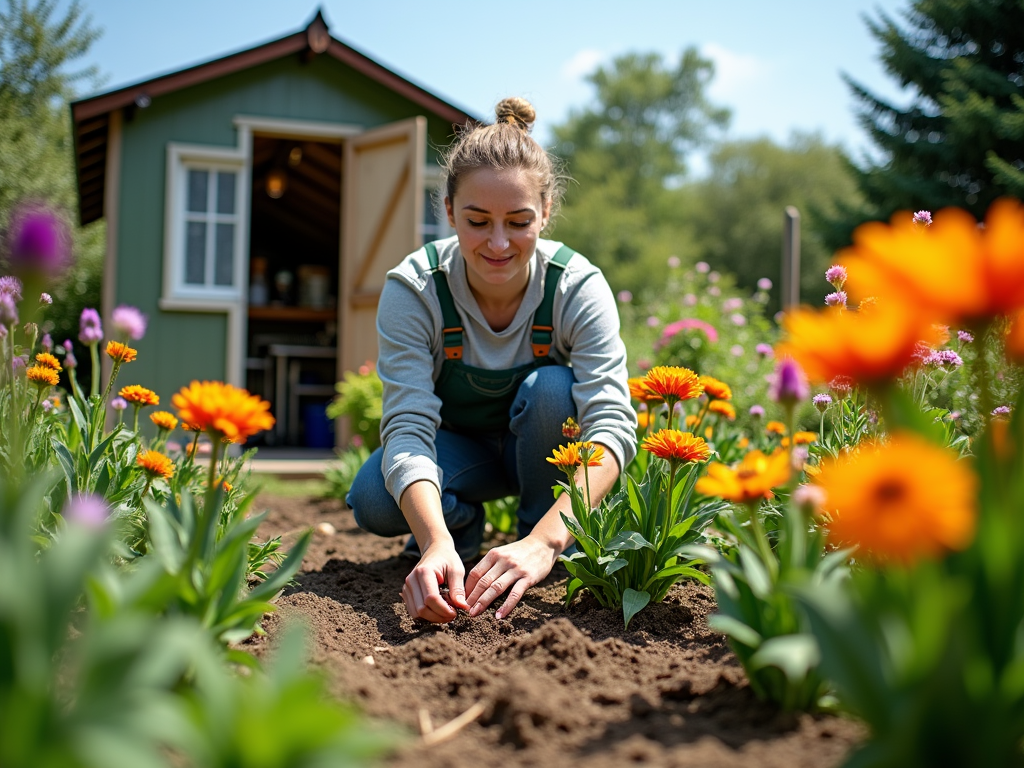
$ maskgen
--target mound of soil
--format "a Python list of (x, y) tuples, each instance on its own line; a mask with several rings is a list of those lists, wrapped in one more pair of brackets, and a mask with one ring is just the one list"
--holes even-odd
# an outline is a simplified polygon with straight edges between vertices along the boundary
[[(562, 605), (566, 573), (559, 566), (546, 581), (529, 591), (512, 616), (497, 621), (493, 608), (474, 620), (462, 615), (449, 625), (437, 626), (410, 620), (398, 593), (413, 563), (400, 557), (402, 538), (384, 539), (361, 532), (341, 502), (261, 496), (255, 507), (271, 509), (260, 535), (284, 535), (286, 543), (305, 527), (318, 526), (297, 587), (280, 598), (278, 611), (265, 619), (266, 636), (252, 639), (246, 647), (260, 655), (270, 648), (283, 623), (301, 618), (311, 629), (314, 663), (326, 669), (337, 697), (354, 701), (371, 716), (399, 723), (409, 735), (384, 762), (395, 768), (576, 765), (601, 768), (633, 763), (661, 766), (821, 767), (838, 765), (864, 733), (858, 724), (833, 716), (786, 715), (756, 698), (722, 636), (708, 629), (706, 619), (715, 607), (712, 589), (696, 584), (677, 585), (662, 604), (650, 606), (632, 619), (629, 632), (623, 631), (621, 613), (604, 609), (586, 596), (567, 610)], [(449, 740), (431, 747), (418, 738), (426, 718), (436, 729), (474, 707), (483, 713)]]

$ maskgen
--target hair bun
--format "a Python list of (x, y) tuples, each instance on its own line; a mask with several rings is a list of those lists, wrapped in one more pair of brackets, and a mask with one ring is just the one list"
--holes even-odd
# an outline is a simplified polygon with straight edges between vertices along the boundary
[(510, 97), (499, 102), (495, 108), (497, 123), (505, 122), (513, 125), (528, 133), (531, 129), (536, 119), (536, 113), (529, 101), (520, 97)]

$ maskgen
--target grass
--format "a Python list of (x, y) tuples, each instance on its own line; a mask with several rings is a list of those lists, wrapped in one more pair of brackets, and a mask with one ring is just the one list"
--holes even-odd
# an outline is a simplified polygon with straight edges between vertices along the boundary
[(254, 486), (261, 493), (282, 497), (305, 497), (310, 496), (319, 497), (326, 496), (330, 488), (329, 482), (322, 478), (290, 479), (273, 475), (259, 475), (253, 474), (250, 478)]

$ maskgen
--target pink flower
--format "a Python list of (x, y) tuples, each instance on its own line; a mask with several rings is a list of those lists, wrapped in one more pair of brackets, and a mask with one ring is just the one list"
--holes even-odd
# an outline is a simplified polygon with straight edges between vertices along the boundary
[(730, 352), (733, 356), (738, 357), (742, 357), (744, 353), (744, 349), (741, 345), (737, 344), (730, 347)]
[(792, 500), (796, 506), (809, 515), (816, 514), (822, 510), (827, 502), (827, 498), (824, 489), (820, 486), (812, 484), (801, 484), (793, 491)]
[(757, 282), (757, 286), (759, 290), (764, 291), (770, 291), (773, 286), (772, 281), (766, 277), (761, 277)]
[(772, 357), (774, 353), (773, 349), (770, 344), (764, 343), (758, 343), (755, 348), (755, 352), (762, 357), (767, 358)]
[(15, 301), (12, 295), (8, 293), (0, 293), (0, 325), (7, 326), (15, 326), (19, 323), (19, 318)]
[(749, 415), (754, 418), (763, 418), (765, 415), (765, 409), (760, 404), (755, 404), (750, 407), (749, 411)]
[(746, 318), (743, 314), (739, 313), (733, 313), (730, 317), (730, 321), (737, 326), (742, 326), (746, 324)]
[(717, 271), (713, 271), (708, 274), (708, 278), (709, 282), (713, 283), (717, 283), (720, 279), (721, 275)]
[(717, 285), (713, 285), (708, 288), (708, 294), (714, 297), (717, 297), (721, 295), (721, 290)]
[(703, 274), (707, 274), (710, 270), (710, 266), (707, 262), (701, 261), (696, 264), (695, 268), (697, 272)]
[(725, 300), (722, 305), (723, 311), (728, 312), (736, 311), (742, 308), (743, 304), (743, 300), (738, 297), (733, 297)]
[(617, 298), (619, 302), (624, 303), (628, 303), (632, 301), (633, 296), (631, 292), (627, 290), (622, 290), (617, 294)]
[(80, 317), (80, 327), (79, 338), (80, 342), (87, 346), (93, 346), (103, 339), (103, 334), (101, 322), (98, 312), (92, 308), (84, 308)]
[(718, 334), (715, 328), (707, 322), (693, 318), (685, 318), (666, 325), (663, 330), (660, 339), (655, 345), (656, 349), (660, 349), (670, 342), (673, 337), (682, 331), (689, 330), (695, 330), (704, 333), (709, 343), (715, 343), (718, 339)]
[(832, 397), (826, 393), (821, 393), (815, 395), (812, 399), (812, 403), (818, 411), (824, 413), (832, 403), (833, 401)]
[(120, 397), (114, 397), (110, 403), (110, 407), (116, 411), (124, 411), (128, 407), (128, 403), (124, 398)]
[(140, 340), (145, 334), (147, 323), (147, 317), (136, 308), (122, 304), (114, 309), (111, 316), (111, 322), (115, 329), (123, 336), (133, 340)]
[(647, 371), (651, 366), (651, 362), (646, 359), (637, 359), (637, 365), (638, 369), (642, 371)]
[(845, 267), (840, 265), (832, 265), (825, 273), (826, 280), (835, 287), (837, 291), (841, 291), (847, 279), (847, 271)]
[(672, 255), (668, 257), (667, 263), (670, 268), (675, 269), (681, 266), (681, 261), (679, 257), (675, 255)]
[(825, 305), (832, 307), (841, 307), (845, 308), (847, 305), (847, 294), (843, 291), (836, 291), (825, 296)]
[(96, 529), (102, 528), (110, 516), (110, 509), (104, 498), (93, 494), (83, 494), (79, 493), (70, 498), (62, 511), (62, 515), (67, 522), (87, 528)]
[(972, 343), (974, 340), (974, 336), (970, 332), (963, 330), (959, 330), (957, 333), (959, 340), (963, 343)]
[(48, 293), (44, 292), (40, 294), (40, 303), (44, 305), (52, 305), (53, 301), (52, 296)]
[(656, 327), (660, 324), (660, 320), (655, 316), (649, 316), (647, 319), (647, 323), (648, 327)]
[(682, 303), (686, 306), (695, 306), (698, 301), (697, 296), (691, 293), (684, 295)]
[(23, 287), (21, 282), (18, 278), (11, 276), (2, 276), (0, 279), (0, 295), (6, 294), (11, 296), (13, 301), (17, 302), (21, 301)]
[(913, 217), (913, 222), (919, 225), (930, 226), (932, 222), (932, 216), (930, 212), (926, 210), (920, 210), (915, 213)]

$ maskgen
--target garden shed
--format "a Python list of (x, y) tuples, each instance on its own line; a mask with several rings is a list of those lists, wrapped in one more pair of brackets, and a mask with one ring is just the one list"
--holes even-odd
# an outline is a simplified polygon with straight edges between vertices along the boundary
[(102, 299), (104, 318), (119, 304), (137, 305), (149, 318), (149, 329), (125, 382), (151, 387), (164, 399), (192, 380), (225, 380), (271, 399), (279, 424), (267, 439), (271, 443), (328, 447), (334, 440), (321, 413), (336, 378), (376, 357), (375, 313), (386, 271), (423, 242), (445, 234), (446, 222), (436, 219), (429, 198), (439, 179), (436, 151), (470, 115), (331, 36), (320, 11), (304, 29), (281, 38), (201, 64), (72, 103), (80, 223), (106, 218), (107, 240)]

